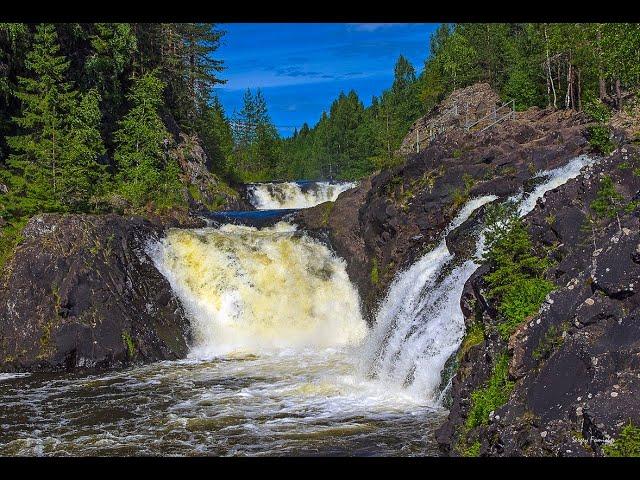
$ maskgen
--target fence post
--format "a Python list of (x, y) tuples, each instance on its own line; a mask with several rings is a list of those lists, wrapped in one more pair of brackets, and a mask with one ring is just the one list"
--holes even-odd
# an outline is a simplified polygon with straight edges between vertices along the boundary
[(417, 128), (416, 131), (416, 153), (419, 153), (419, 132)]

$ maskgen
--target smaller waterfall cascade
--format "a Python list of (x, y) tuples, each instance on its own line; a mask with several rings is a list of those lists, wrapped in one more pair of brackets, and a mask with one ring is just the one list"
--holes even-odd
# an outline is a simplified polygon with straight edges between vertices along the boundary
[(358, 185), (354, 182), (323, 182), (298, 182), (264, 183), (253, 184), (247, 186), (249, 200), (254, 207), (260, 210), (271, 210), (290, 209), (309, 208), (324, 202), (336, 200), (339, 194)]
[[(421, 258), (408, 269), (397, 274), (378, 310), (375, 325), (363, 346), (361, 367), (366, 374), (372, 376), (382, 382), (399, 386), (435, 405), (440, 403), (440, 387), (443, 368), (451, 355), (457, 351), (464, 335), (465, 326), (460, 301), (465, 283), (480, 265), (472, 258), (446, 272), (454, 256), (447, 248), (445, 238), (448, 233), (465, 222), (476, 209), (498, 197), (484, 196), (468, 201), (444, 232), (439, 245)], [(547, 192), (578, 176), (584, 167), (593, 164), (594, 160), (586, 156), (579, 156), (562, 167), (537, 174), (541, 181), (530, 194), (517, 194), (513, 199), (519, 200), (519, 213), (522, 217), (534, 209), (537, 201)], [(484, 236), (481, 232), (476, 242), (475, 258), (479, 257), (484, 251)]]

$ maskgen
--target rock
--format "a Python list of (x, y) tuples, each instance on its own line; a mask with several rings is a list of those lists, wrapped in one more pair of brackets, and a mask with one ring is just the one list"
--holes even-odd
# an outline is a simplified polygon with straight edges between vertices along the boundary
[[(515, 387), (507, 403), (499, 409), (501, 422), (479, 427), (475, 434), (483, 446), (483, 454), (504, 456), (521, 455), (588, 456), (601, 455), (602, 439), (615, 437), (629, 420), (640, 425), (640, 400), (634, 394), (640, 386), (640, 297), (637, 293), (640, 274), (635, 258), (638, 254), (640, 219), (632, 212), (620, 213), (620, 226), (617, 219), (601, 219), (593, 231), (583, 227), (591, 203), (597, 194), (600, 182), (588, 180), (609, 175), (626, 202), (632, 201), (640, 186), (640, 179), (618, 167), (622, 152), (594, 166), (591, 173), (570, 181), (545, 195), (545, 199), (524, 219), (535, 245), (539, 249), (547, 245), (553, 248), (556, 263), (546, 274), (558, 286), (537, 315), (522, 325), (509, 339), (508, 346), (498, 337), (490, 336), (469, 355), (462, 358), (451, 388), (452, 406), (447, 420), (435, 434), (443, 453), (454, 454), (461, 425), (468, 413), (470, 393), (485, 384), (488, 366), (479, 359), (507, 349), (511, 355), (509, 373)], [(472, 276), (465, 287), (461, 303), (466, 322), (481, 320), (487, 332), (499, 320), (490, 304), (474, 286), (482, 283), (481, 277)], [(470, 311), (468, 304), (482, 305), (482, 314)], [(625, 145), (625, 149), (637, 156), (637, 147)]]
[(32, 218), (24, 228), (23, 239), (3, 272), (0, 288), (0, 370), (100, 369), (120, 367), (133, 363), (182, 358), (188, 352), (189, 323), (168, 283), (155, 267), (145, 249), (147, 242), (162, 235), (164, 225), (135, 217), (128, 218), (117, 215), (71, 215), (41, 214)]

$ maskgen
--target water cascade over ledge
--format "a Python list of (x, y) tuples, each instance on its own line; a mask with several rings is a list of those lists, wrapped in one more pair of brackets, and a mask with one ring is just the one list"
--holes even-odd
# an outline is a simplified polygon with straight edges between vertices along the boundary
[(309, 208), (327, 201), (335, 201), (339, 194), (356, 186), (356, 182), (337, 182), (322, 181), (318, 182), (294, 182), (260, 183), (247, 185), (247, 189), (249, 201), (258, 210), (273, 210), (290, 209)]
[[(465, 283), (480, 265), (472, 257), (445, 274), (454, 257), (447, 247), (445, 240), (446, 234), (462, 224), (477, 208), (495, 199), (495, 196), (484, 196), (468, 201), (444, 232), (438, 246), (426, 254), (406, 270), (397, 274), (377, 312), (375, 326), (364, 344), (361, 366), (363, 373), (389, 385), (400, 386), (436, 405), (441, 403), (442, 397), (441, 385), (443, 368), (451, 355), (456, 352), (464, 336), (465, 326), (460, 301)], [(542, 181), (528, 194), (518, 194), (512, 198), (519, 201), (519, 213), (522, 217), (533, 210), (537, 201), (547, 192), (578, 176), (585, 166), (592, 164), (594, 160), (586, 156), (579, 156), (562, 167), (538, 174)], [(481, 232), (476, 242), (475, 258), (479, 257), (484, 249), (484, 236)]]
[(357, 343), (366, 335), (367, 327), (360, 313), (359, 298), (347, 275), (344, 260), (334, 256), (327, 247), (296, 231), (295, 226), (280, 221), (276, 226), (260, 229), (246, 226), (227, 224), (220, 227), (195, 230), (171, 230), (163, 241), (153, 247), (152, 256), (157, 266), (170, 282), (191, 319), (195, 341), (192, 355), (205, 357), (239, 352), (256, 354), (285, 349), (324, 348)]

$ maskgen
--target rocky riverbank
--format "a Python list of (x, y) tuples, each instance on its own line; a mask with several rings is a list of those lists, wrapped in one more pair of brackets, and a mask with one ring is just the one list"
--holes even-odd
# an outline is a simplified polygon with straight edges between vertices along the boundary
[[(525, 221), (538, 251), (549, 251), (554, 264), (545, 274), (556, 286), (537, 315), (526, 320), (506, 342), (495, 330), (500, 320), (495, 305), (486, 297), (485, 266), (481, 267), (467, 283), (462, 300), (468, 332), (474, 324), (481, 326), (482, 335), (471, 342), (460, 360), (451, 390), (452, 403), (449, 418), (436, 435), (442, 450), (451, 455), (469, 454), (472, 444), (479, 455), (576, 456), (602, 455), (603, 447), (615, 439), (627, 424), (640, 424), (640, 403), (637, 396), (640, 382), (640, 297), (637, 293), (640, 274), (639, 200), (640, 196), (640, 150), (627, 144), (576, 179), (547, 194)], [(506, 403), (493, 411), (475, 427), (468, 419), (474, 393), (487, 385), (498, 359), (506, 351), (509, 356), (508, 370), (509, 394)], [(612, 185), (621, 209), (618, 215), (594, 216), (593, 203), (608, 185)]]
[(132, 363), (181, 358), (188, 352), (189, 323), (167, 281), (158, 271), (145, 251), (146, 242), (161, 236), (166, 228), (173, 226), (190, 227), (202, 225), (194, 220), (148, 219), (115, 215), (71, 215), (41, 214), (30, 219), (22, 234), (23, 239), (4, 269), (0, 285), (0, 366), (2, 371), (99, 369), (121, 367)]

